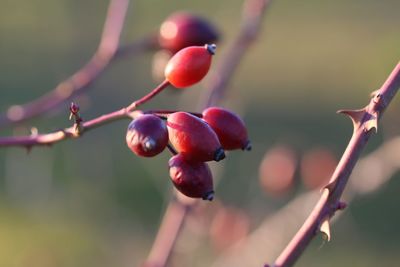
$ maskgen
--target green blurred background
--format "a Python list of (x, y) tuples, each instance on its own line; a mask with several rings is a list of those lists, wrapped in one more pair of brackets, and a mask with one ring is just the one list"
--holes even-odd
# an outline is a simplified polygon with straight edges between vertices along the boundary
[[(339, 108), (359, 108), (367, 103), (371, 91), (378, 89), (400, 58), (400, 0), (368, 0), (306, 1), (276, 0), (268, 11), (260, 37), (244, 59), (230, 85), (229, 92), (221, 105), (231, 108), (242, 115), (248, 126), (254, 150), (250, 153), (233, 152), (219, 165), (215, 173), (221, 180), (216, 192), (220, 202), (243, 209), (249, 217), (251, 229), (255, 229), (266, 215), (306, 189), (300, 185), (287, 196), (276, 199), (260, 188), (257, 169), (266, 150), (278, 142), (292, 145), (299, 155), (311, 148), (319, 146), (327, 147), (339, 158), (352, 132), (350, 122), (334, 113)], [(90, 132), (81, 139), (63, 142), (50, 148), (34, 148), (29, 154), (22, 148), (0, 149), (0, 266), (50, 266), (138, 266), (147, 256), (171, 191), (167, 170), (168, 152), (150, 160), (134, 156), (125, 145), (126, 120)], [(4, 112), (10, 105), (24, 103), (45, 93), (87, 61), (97, 47), (109, 1), (47, 0), (0, 0), (0, 111)], [(400, 241), (398, 204), (400, 189), (400, 177), (394, 177), (390, 182), (372, 194), (357, 198), (333, 228), (333, 241), (320, 248), (321, 240), (317, 238), (296, 266), (398, 266)], [(157, 30), (160, 24), (168, 15), (177, 10), (189, 10), (209, 18), (223, 33), (215, 63), (223, 56), (227, 46), (237, 32), (242, 4), (240, 0), (202, 1), (177, 1), (144, 0), (131, 2), (121, 42), (127, 44)], [(143, 95), (156, 85), (151, 76), (152, 52), (118, 60), (93, 84), (87, 94), (74, 99), (81, 104), (84, 120), (114, 110)], [(57, 110), (12, 129), (1, 129), (1, 135), (28, 134), (32, 125), (45, 132), (68, 126), (68, 103)], [(165, 92), (145, 107), (193, 110), (204, 89), (199, 85), (189, 90)], [(372, 139), (366, 150), (372, 151), (387, 138), (400, 134), (399, 120), (400, 102), (398, 96), (385, 115), (380, 133)], [(211, 249), (209, 238), (204, 234), (200, 249), (189, 252), (190, 266), (209, 266), (218, 253)], [(175, 266), (188, 266), (175, 258)], [(216, 202), (205, 205), (215, 209)]]

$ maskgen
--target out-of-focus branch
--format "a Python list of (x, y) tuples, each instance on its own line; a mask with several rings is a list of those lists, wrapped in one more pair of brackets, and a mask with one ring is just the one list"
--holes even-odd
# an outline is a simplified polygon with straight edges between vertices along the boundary
[[(305, 220), (307, 215), (319, 197), (320, 191), (317, 190), (304, 193), (298, 196), (272, 215), (267, 217), (247, 238), (235, 244), (218, 258), (212, 266), (217, 267), (228, 266), (232, 267), (251, 266), (262, 266), (263, 262), (266, 258), (271, 259), (275, 257), (279, 254), (280, 250), (296, 232), (298, 226)], [(400, 136), (387, 141), (377, 149), (361, 159), (353, 170), (352, 177), (346, 189), (345, 199), (349, 203), (355, 198), (375, 192), (388, 182), (393, 175), (400, 170)], [(336, 215), (333, 219), (338, 219)]]
[(177, 192), (176, 191), (177, 197), (181, 198), (181, 200), (175, 199), (171, 200), (166, 210), (159, 228), (158, 233), (148, 257), (143, 267), (157, 267), (166, 266), (172, 251), (183, 227), (183, 224), (187, 215), (189, 211), (197, 201), (193, 199), (190, 199)]
[(97, 50), (89, 62), (71, 76), (59, 84), (51, 91), (31, 102), (21, 105), (14, 105), (8, 108), (6, 113), (0, 115), (0, 128), (5, 127), (14, 123), (22, 122), (47, 112), (56, 108), (61, 104), (69, 100), (73, 97), (83, 92), (88, 89), (90, 84), (94, 82), (116, 56), (120, 57), (129, 53), (135, 53), (154, 46), (154, 37), (149, 37), (134, 43), (128, 46), (120, 47), (120, 37), (123, 27), (128, 7), (129, 0), (110, 0), (108, 11), (100, 42)]
[(280, 267), (292, 266), (297, 260), (313, 238), (318, 232), (322, 232), (329, 241), (330, 236), (329, 221), (336, 211), (343, 207), (340, 201), (340, 199), (345, 188), (350, 175), (363, 149), (367, 143), (369, 138), (378, 127), (378, 120), (400, 87), (400, 61), (394, 69), (381, 88), (373, 93), (371, 101), (365, 108), (358, 110), (344, 110), (338, 111), (349, 116), (353, 122), (354, 132), (342, 157), (328, 184), (322, 191), (320, 198), (311, 213), (302, 226), (277, 259), (273, 266)]
[(232, 42), (224, 56), (224, 60), (220, 62), (215, 71), (211, 73), (211, 75), (207, 89), (207, 93), (204, 105), (202, 106), (207, 107), (212, 106), (218, 103), (224, 96), (230, 82), (234, 76), (234, 73), (245, 54), (257, 38), (259, 34), (263, 19), (267, 8), (270, 4), (272, 0), (249, 0), (244, 2), (242, 18), (242, 22), (239, 33), (235, 40)]
[[(209, 95), (204, 106), (210, 106), (215, 104), (220, 101), (227, 86), (229, 81), (233, 78), (234, 71), (241, 61), (244, 55), (248, 50), (260, 31), (263, 17), (270, 0), (246, 0), (244, 3), (242, 20), (241, 23), (241, 28), (237, 36), (234, 40), (228, 52), (223, 58), (218, 68), (212, 75), (211, 82), (207, 85)], [(164, 267), (167, 263), (176, 242), (184, 224), (186, 218), (190, 211), (199, 201), (190, 199), (177, 192), (177, 196), (172, 199), (169, 203), (163, 218), (148, 258), (143, 266), (150, 267)]]

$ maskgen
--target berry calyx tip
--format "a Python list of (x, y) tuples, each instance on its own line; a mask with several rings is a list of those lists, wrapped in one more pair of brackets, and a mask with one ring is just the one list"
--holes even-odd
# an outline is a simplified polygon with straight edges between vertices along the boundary
[(214, 197), (214, 191), (210, 191), (206, 193), (202, 198), (204, 200), (212, 201)]
[(242, 150), (251, 151), (252, 150), (252, 146), (250, 141), (248, 140), (243, 147)]
[(218, 162), (218, 161), (223, 160), (226, 156), (224, 151), (222, 147), (218, 149), (215, 152), (214, 156), (214, 160)]
[(217, 46), (214, 44), (206, 44), (205, 47), (207, 50), (211, 55), (215, 55)]

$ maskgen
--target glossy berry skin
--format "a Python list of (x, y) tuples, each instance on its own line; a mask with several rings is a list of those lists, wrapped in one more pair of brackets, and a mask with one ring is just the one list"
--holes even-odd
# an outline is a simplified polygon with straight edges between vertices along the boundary
[(161, 47), (170, 51), (170, 52), (175, 53), (184, 48), (190, 46), (199, 46), (217, 41), (219, 35), (215, 27), (206, 20), (198, 16), (185, 12), (176, 12), (167, 18), (161, 25), (159, 36), (159, 43)]
[(232, 150), (236, 149), (251, 150), (250, 140), (249, 142), (246, 126), (239, 116), (229, 110), (218, 107), (211, 107), (206, 109), (202, 112), (203, 120), (207, 122), (212, 128), (216, 133), (222, 146), (225, 150)]
[(210, 170), (208, 166), (205, 162), (198, 162), (188, 161), (182, 154), (178, 154), (169, 159), (169, 173), (172, 181), (177, 190), (183, 194), (189, 197), (196, 198), (201, 198), (205, 200), (212, 200), (214, 196), (212, 175)]
[(167, 121), (167, 125), (170, 141), (177, 151), (183, 155), (187, 160), (196, 161), (209, 161), (213, 160), (218, 161), (226, 157), (216, 134), (209, 125), (200, 119), (186, 112), (177, 112), (169, 115)]
[(163, 120), (156, 116), (151, 114), (145, 114), (132, 121), (129, 125), (127, 130), (126, 137), (126, 141), (129, 148), (137, 155), (145, 157), (152, 157), (160, 153), (164, 150), (168, 143), (168, 131), (166, 126)]
[(187, 47), (181, 50), (172, 57), (167, 64), (164, 72), (166, 80), (176, 88), (185, 88), (193, 85), (201, 81), (208, 72), (211, 64), (211, 60), (212, 56), (215, 51), (215, 45), (207, 45), (203, 46), (193, 46)]

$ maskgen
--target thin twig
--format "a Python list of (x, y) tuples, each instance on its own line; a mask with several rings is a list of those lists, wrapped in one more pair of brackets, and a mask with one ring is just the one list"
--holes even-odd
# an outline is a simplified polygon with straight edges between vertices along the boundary
[(135, 53), (144, 49), (152, 48), (154, 45), (154, 38), (151, 36), (138, 41), (128, 46), (120, 47), (120, 37), (128, 7), (129, 0), (110, 0), (108, 11), (103, 30), (101, 39), (97, 50), (89, 62), (71, 76), (56, 86), (53, 90), (38, 98), (28, 103), (21, 105), (14, 105), (9, 108), (6, 114), (0, 114), (0, 128), (5, 127), (18, 122), (22, 122), (47, 112), (56, 108), (61, 104), (88, 89), (89, 85), (93, 83), (106, 68), (113, 59), (129, 53)]
[(273, 266), (278, 267), (285, 267), (292, 266), (298, 259), (309, 243), (318, 232), (323, 232), (328, 240), (330, 236), (329, 229), (329, 221), (331, 218), (340, 207), (340, 199), (344, 190), (350, 175), (363, 149), (372, 133), (377, 131), (378, 120), (400, 87), (400, 61), (380, 89), (374, 92), (371, 101), (365, 108), (358, 110), (342, 110), (338, 112), (348, 115), (353, 120), (354, 131), (347, 147), (332, 176), (328, 185), (324, 188), (318, 201), (311, 213), (302, 226), (277, 259)]
[[(243, 13), (241, 25), (242, 25), (237, 37), (233, 42), (228, 52), (222, 60), (220, 66), (213, 75), (210, 82), (207, 86), (209, 95), (204, 106), (208, 107), (217, 103), (223, 98), (223, 92), (225, 91), (229, 81), (233, 78), (234, 71), (241, 61), (244, 55), (249, 49), (256, 37), (259, 33), (266, 8), (269, 4), (271, 0), (245, 0), (243, 9)], [(176, 191), (176, 195), (169, 203), (163, 218), (159, 229), (145, 265), (151, 267), (162, 267), (166, 266), (179, 235), (181, 233), (185, 220), (193, 207), (199, 203), (199, 201), (188, 198)]]
[(15, 146), (20, 146), (30, 148), (34, 146), (42, 146), (46, 145), (48, 146), (66, 139), (81, 137), (83, 133), (106, 124), (108, 124), (114, 121), (124, 119), (132, 119), (142, 113), (140, 112), (134, 112), (139, 106), (149, 101), (169, 85), (169, 81), (164, 81), (145, 96), (133, 102), (129, 105), (118, 110), (105, 114), (85, 122), (80, 121), (79, 127), (76, 127), (76, 123), (71, 127), (60, 130), (52, 133), (42, 134), (35, 134), (28, 136), (23, 136), (1, 137), (0, 140), (0, 147)]

